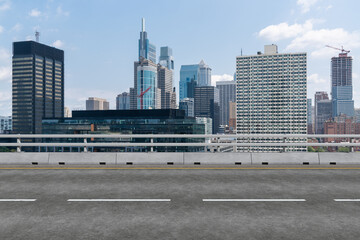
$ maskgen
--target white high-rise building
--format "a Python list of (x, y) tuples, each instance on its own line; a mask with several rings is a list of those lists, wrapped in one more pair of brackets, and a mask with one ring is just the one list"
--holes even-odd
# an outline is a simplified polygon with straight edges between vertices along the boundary
[(109, 110), (109, 102), (105, 99), (94, 97), (89, 97), (88, 101), (87, 99), (86, 102), (86, 110)]
[[(237, 134), (307, 134), (307, 53), (278, 53), (276, 45), (266, 45), (264, 54), (259, 51), (257, 55), (245, 56), (238, 56), (236, 59), (236, 103), (237, 107), (236, 116), (236, 124)], [(245, 151), (306, 151), (306, 147), (239, 147), (238, 150)], [(289, 142), (305, 142), (307, 139), (290, 139)], [(266, 141), (279, 142), (283, 141), (283, 139), (264, 140)], [(247, 139), (246, 142), (257, 142), (253, 139)]]

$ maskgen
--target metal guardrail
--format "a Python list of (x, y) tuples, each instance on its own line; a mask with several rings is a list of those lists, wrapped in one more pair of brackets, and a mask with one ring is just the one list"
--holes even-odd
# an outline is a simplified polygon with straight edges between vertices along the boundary
[[(211, 147), (215, 148), (226, 147), (232, 147), (235, 153), (237, 147), (304, 147), (310, 146), (319, 147), (360, 147), (360, 143), (353, 142), (353, 140), (360, 139), (360, 135), (349, 134), (345, 135), (322, 135), (292, 134), (258, 134), (226, 135), (221, 135), (211, 134), (203, 135), (179, 134), (177, 135), (169, 134), (86, 134), (6, 134), (0, 136), (0, 138), (7, 138), (16, 139), (17, 143), (0, 143), (0, 146), (7, 147), (16, 147), (18, 152), (21, 152), (21, 147), (83, 147), (86, 153), (89, 147), (151, 147), (152, 152), (154, 147)], [(23, 142), (26, 139), (83, 139), (83, 142)], [(349, 139), (349, 142), (331, 143), (317, 143), (307, 142), (307, 139), (313, 139), (333, 138)], [(163, 138), (180, 139), (204, 139), (204, 142), (189, 142), (185, 143), (181, 142), (154, 142), (154, 140)], [(105, 139), (116, 139), (128, 142), (88, 142), (98, 138)], [(149, 139), (151, 142), (131, 142), (132, 139)], [(223, 140), (229, 140), (237, 142), (220, 142)]]

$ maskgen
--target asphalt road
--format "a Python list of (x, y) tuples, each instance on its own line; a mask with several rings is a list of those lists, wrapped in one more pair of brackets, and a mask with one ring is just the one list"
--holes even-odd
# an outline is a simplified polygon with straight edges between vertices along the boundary
[[(110, 170), (43, 170), (22, 169), (24, 170), (0, 170), (0, 239), (190, 239), (360, 239), (360, 200), (360, 170), (334, 170), (314, 169), (308, 170), (246, 169), (208, 170), (193, 169), (181, 170), (177, 169), (149, 170), (124, 169)], [(356, 200), (349, 202), (340, 201), (345, 199)]]

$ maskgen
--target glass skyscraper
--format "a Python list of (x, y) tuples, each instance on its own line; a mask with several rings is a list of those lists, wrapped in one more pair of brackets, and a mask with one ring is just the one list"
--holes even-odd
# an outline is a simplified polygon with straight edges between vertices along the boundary
[(338, 57), (333, 57), (331, 60), (331, 80), (332, 86), (331, 90), (332, 100), (332, 116), (335, 117), (341, 114), (345, 114), (348, 116), (354, 116), (354, 107), (352, 83), (352, 57), (347, 56), (347, 53), (340, 53)]
[(211, 86), (211, 68), (207, 65), (205, 64), (203, 60), (198, 64), (190, 65), (182, 65), (180, 70), (179, 93), (179, 99), (181, 100), (185, 98), (194, 98), (194, 88), (198, 86)]
[(146, 19), (142, 18), (142, 31), (140, 32), (139, 47), (139, 62), (141, 59), (141, 57), (148, 59), (155, 63), (156, 63), (156, 46), (150, 43), (147, 37), (147, 33), (145, 30), (145, 20)]
[(174, 70), (174, 60), (172, 52), (172, 49), (169, 47), (161, 47), (160, 50), (160, 56), (159, 61), (160, 65), (161, 65), (169, 69), (170, 70)]
[(156, 109), (158, 104), (157, 101), (158, 99), (156, 98), (157, 92), (157, 69), (155, 66), (147, 65), (139, 65), (137, 68), (137, 92), (136, 92), (138, 97), (137, 100), (137, 109)]
[(12, 80), (12, 103), (13, 133), (34, 134), (42, 134), (42, 128), (41, 123), (43, 118), (60, 118), (64, 116), (64, 51), (33, 41), (13, 42), (13, 56), (12, 61), (13, 65)]

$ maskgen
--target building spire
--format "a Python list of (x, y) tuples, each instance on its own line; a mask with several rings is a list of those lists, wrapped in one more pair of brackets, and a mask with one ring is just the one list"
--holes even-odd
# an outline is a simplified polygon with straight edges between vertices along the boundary
[(142, 18), (142, 32), (145, 32), (145, 18)]

